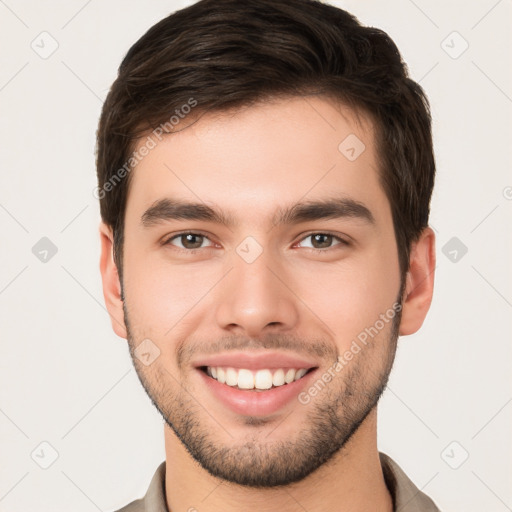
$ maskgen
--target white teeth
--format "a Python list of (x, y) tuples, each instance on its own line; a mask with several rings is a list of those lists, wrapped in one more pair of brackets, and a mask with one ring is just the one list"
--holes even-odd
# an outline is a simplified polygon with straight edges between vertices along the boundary
[(228, 368), (226, 372), (226, 381), (225, 383), (230, 386), (236, 386), (238, 383), (238, 374), (234, 368)]
[(238, 387), (242, 389), (253, 389), (254, 387), (255, 380), (253, 375), (252, 372), (246, 369), (240, 369), (238, 373)]
[(224, 369), (219, 367), (218, 369), (217, 367), (217, 375), (216, 379), (221, 383), (226, 383), (226, 377)]
[(267, 390), (273, 387), (277, 387), (289, 384), (301, 378), (307, 373), (308, 369), (306, 368), (295, 369), (291, 368), (287, 369), (279, 369), (271, 371), (270, 369), (261, 369), (255, 372), (247, 369), (237, 369), (230, 367), (207, 367), (207, 374), (221, 383), (244, 390), (250, 390), (254, 389), (261, 390)]
[(286, 372), (285, 377), (285, 382), (288, 384), (294, 381), (296, 370), (294, 369), (290, 369)]
[(306, 374), (307, 370), (308, 369), (300, 369), (296, 372), (294, 380), (298, 380), (304, 376)]
[(258, 370), (255, 377), (255, 387), (258, 389), (269, 389), (273, 386), (272, 374), (269, 370), (265, 369), (263, 370)]
[(282, 386), (285, 382), (284, 374), (284, 370), (283, 369), (279, 369), (274, 373), (272, 381), (274, 386)]

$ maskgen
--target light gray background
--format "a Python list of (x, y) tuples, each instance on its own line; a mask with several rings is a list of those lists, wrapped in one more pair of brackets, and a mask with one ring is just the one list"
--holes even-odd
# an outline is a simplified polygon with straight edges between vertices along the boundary
[[(192, 2), (99, 0), (47, 1), (0, 0), (0, 218), (2, 238), (0, 274), (1, 353), (0, 362), (0, 511), (110, 511), (143, 494), (157, 465), (163, 460), (163, 422), (142, 389), (132, 367), (125, 340), (115, 337), (103, 304), (99, 270), (98, 205), (92, 194), (95, 184), (94, 137), (101, 106), (124, 53), (155, 21)], [(511, 139), (512, 69), (510, 60), (512, 7), (510, 0), (453, 1), (397, 0), (384, 2), (347, 0), (333, 3), (354, 13), (363, 23), (385, 29), (397, 43), (414, 79), (424, 86), (432, 104), (438, 173), (430, 220), (437, 233), (438, 259), (435, 296), (429, 316), (419, 334), (401, 339), (392, 379), (380, 406), (379, 449), (393, 456), (419, 487), (432, 496), (444, 511), (487, 512), (512, 510), (511, 310), (512, 306), (510, 222), (512, 211)], [(48, 237), (59, 251), (44, 263), (31, 250), (42, 237)], [(59, 48), (45, 60), (39, 55), (50, 50), (54, 38)], [(47, 470), (40, 467), (53, 461), (53, 449), (59, 456)], [(201, 512), (200, 498), (190, 502)], [(463, 256), (460, 241), (469, 249)]]

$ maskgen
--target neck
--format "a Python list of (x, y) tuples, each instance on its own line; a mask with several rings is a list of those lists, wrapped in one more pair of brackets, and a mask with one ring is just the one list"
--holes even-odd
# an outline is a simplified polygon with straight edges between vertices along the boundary
[(392, 500), (385, 483), (377, 449), (376, 432), (376, 407), (366, 419), (344, 448), (330, 460), (303, 480), (281, 488), (259, 489), (244, 487), (213, 477), (193, 459), (170, 428), (165, 426), (166, 469), (165, 484), (167, 504), (170, 512), (185, 510), (205, 512), (237, 512), (241, 510), (296, 512), (306, 510), (310, 512), (361, 512), (369, 510), (392, 512)]

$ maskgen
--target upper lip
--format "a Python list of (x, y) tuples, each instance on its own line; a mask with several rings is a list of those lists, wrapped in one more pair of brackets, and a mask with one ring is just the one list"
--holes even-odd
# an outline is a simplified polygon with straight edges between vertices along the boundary
[(231, 367), (239, 369), (246, 369), (253, 370), (279, 368), (292, 368), (296, 369), (303, 368), (310, 369), (318, 366), (318, 363), (297, 356), (266, 350), (268, 351), (258, 353), (252, 352), (232, 352), (223, 354), (219, 354), (198, 359), (193, 363), (193, 367)]

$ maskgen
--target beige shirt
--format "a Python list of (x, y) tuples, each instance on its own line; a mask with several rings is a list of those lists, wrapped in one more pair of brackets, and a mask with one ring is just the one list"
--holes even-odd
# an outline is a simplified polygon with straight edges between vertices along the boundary
[[(387, 455), (380, 453), (380, 459), (386, 484), (392, 496), (394, 505), (394, 512), (440, 512), (438, 508), (431, 499), (417, 488), (398, 465)], [(145, 497), (138, 500), (134, 501), (116, 512), (170, 512), (166, 506), (165, 489), (165, 460), (158, 467), (152, 479)]]

